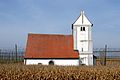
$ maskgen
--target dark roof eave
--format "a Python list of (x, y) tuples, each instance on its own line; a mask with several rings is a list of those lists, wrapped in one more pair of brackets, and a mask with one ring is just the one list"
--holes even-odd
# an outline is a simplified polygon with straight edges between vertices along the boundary
[(26, 59), (79, 59), (79, 57), (77, 58), (78, 57), (74, 58), (23, 58)]

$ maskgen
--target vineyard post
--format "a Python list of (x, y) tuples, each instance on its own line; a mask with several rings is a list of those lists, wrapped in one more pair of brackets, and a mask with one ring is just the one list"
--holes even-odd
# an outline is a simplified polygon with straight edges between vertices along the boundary
[(10, 52), (8, 52), (8, 58), (7, 62), (11, 62), (11, 57), (10, 59), (11, 55), (10, 57)]
[(100, 63), (102, 66), (103, 62), (103, 55), (101, 51), (102, 50), (99, 50), (100, 54)]
[(14, 52), (12, 50), (11, 55), (11, 60), (13, 63), (14, 59), (13, 54)]
[(105, 45), (105, 49), (104, 58), (104, 67), (106, 64), (106, 59), (107, 49), (107, 45)]
[(1, 55), (1, 50), (0, 48), (0, 62), (2, 59), (2, 55), (1, 57), (2, 53)]
[(17, 44), (15, 44), (15, 49), (16, 59), (16, 63), (17, 61), (17, 52), (18, 54), (17, 48)]

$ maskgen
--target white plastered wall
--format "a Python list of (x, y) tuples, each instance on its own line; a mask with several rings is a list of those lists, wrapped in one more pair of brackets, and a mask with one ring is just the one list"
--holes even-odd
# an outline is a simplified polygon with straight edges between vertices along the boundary
[(87, 54), (89, 55), (82, 54), (84, 55), (80, 55), (81, 64), (90, 65), (94, 65), (93, 62), (93, 54)]
[(71, 65), (78, 66), (79, 64), (79, 59), (25, 59), (24, 62), (26, 65), (38, 65), (40, 63), (43, 65), (49, 65), (49, 61), (53, 61), (54, 63), (54, 65), (63, 65), (61, 66)]
[[(82, 51), (82, 47), (84, 52), (89, 52), (88, 45), (89, 44), (88, 37), (88, 27), (85, 27), (85, 31), (79, 31), (81, 30), (81, 26), (79, 27), (77, 27), (77, 48), (81, 53)], [(83, 27), (84, 27), (84, 26), (83, 25)]]

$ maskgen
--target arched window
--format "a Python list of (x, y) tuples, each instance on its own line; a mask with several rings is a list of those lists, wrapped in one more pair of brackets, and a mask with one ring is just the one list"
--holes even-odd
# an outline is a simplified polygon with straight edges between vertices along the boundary
[(54, 61), (49, 61), (49, 65), (54, 65)]
[(81, 26), (81, 32), (83, 30)]
[(85, 27), (83, 27), (83, 31), (85, 31)]
[(83, 49), (82, 47), (82, 51), (83, 53)]
[(81, 31), (85, 31), (85, 27), (81, 27)]
[(38, 65), (42, 65), (42, 63), (38, 63)]

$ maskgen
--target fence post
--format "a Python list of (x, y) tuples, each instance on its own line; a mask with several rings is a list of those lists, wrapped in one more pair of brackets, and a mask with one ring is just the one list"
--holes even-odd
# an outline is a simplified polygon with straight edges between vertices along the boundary
[(2, 57), (1, 48), (0, 50), (0, 63), (2, 59)]
[(17, 61), (17, 52), (18, 54), (17, 48), (17, 44), (15, 44), (15, 49), (16, 59), (16, 63)]
[(100, 52), (100, 63), (103, 67), (104, 63), (104, 49), (101, 49)]
[(102, 58), (103, 58), (101, 50), (99, 50), (100, 61), (100, 65), (102, 65)]
[(104, 67), (106, 64), (106, 59), (107, 49), (107, 45), (105, 45), (105, 49), (104, 56)]

